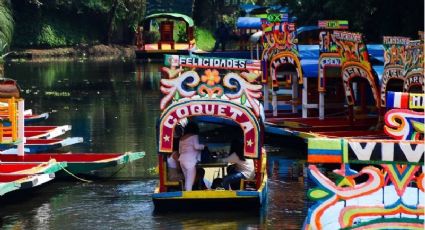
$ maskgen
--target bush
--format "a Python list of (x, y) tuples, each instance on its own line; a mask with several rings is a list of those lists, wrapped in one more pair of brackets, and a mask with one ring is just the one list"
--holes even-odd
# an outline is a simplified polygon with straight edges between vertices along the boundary
[(205, 51), (211, 51), (214, 47), (215, 43), (215, 39), (212, 32), (204, 28), (198, 27), (196, 28), (195, 29), (195, 39), (197, 48), (198, 48)]
[(37, 45), (42, 46), (53, 47), (57, 47), (66, 46), (67, 42), (65, 36), (60, 34), (54, 29), (49, 25), (45, 24), (44, 24), (41, 29), (39, 36), (37, 38)]

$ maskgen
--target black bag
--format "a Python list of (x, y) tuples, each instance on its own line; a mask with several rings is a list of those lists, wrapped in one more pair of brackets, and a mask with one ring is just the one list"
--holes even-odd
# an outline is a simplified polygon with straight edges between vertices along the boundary
[(207, 146), (205, 146), (203, 150), (201, 152), (201, 163), (208, 163), (212, 161), (212, 159), (213, 159)]

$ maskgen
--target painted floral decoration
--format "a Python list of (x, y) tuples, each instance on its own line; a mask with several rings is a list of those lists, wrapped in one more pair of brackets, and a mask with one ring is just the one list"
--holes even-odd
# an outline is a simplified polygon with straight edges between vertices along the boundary
[(219, 73), (218, 71), (214, 69), (214, 70), (207, 69), (204, 73), (201, 78), (201, 81), (206, 83), (209, 86), (214, 86), (216, 84), (220, 82), (220, 78)]

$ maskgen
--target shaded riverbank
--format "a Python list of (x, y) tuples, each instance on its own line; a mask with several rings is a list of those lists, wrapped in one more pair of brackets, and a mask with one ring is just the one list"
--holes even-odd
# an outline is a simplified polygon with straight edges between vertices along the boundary
[(50, 61), (58, 59), (74, 59), (89, 58), (122, 59), (120, 58), (129, 59), (134, 59), (135, 57), (134, 46), (112, 45), (86, 45), (85, 44), (72, 47), (57, 48), (43, 49), (18, 49), (14, 50), (11, 54), (7, 56), (7, 60), (34, 61)]

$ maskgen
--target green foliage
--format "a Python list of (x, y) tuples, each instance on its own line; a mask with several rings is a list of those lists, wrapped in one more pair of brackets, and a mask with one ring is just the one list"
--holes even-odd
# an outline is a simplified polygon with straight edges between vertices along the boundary
[(58, 32), (49, 25), (43, 25), (43, 26), (39, 35), (37, 39), (38, 44), (43, 46), (58, 47), (67, 45), (66, 38), (65, 39), (64, 35), (58, 34)]
[(195, 37), (196, 45), (199, 49), (207, 51), (211, 51), (214, 47), (215, 43), (215, 40), (212, 32), (204, 28), (198, 27), (195, 30)]
[(17, 47), (51, 47), (72, 46), (82, 43), (86, 43), (90, 44), (102, 42), (109, 42), (132, 43), (134, 33), (134, 29), (143, 18), (146, 0), (77, 0), (73, 1), (65, 0), (52, 0), (48, 1), (34, 0), (16, 0), (13, 5), (16, 22), (16, 30), (13, 45)]
[(183, 22), (183, 25), (182, 23), (178, 23), (177, 26), (177, 34), (176, 32), (177, 38), (177, 42), (187, 42), (188, 38), (187, 35), (186, 26)]
[(7, 50), (11, 42), (13, 34), (14, 27), (14, 23), (11, 9), (10, 2), (6, 0), (0, 0), (0, 59), (2, 59), (2, 54), (4, 54)]

